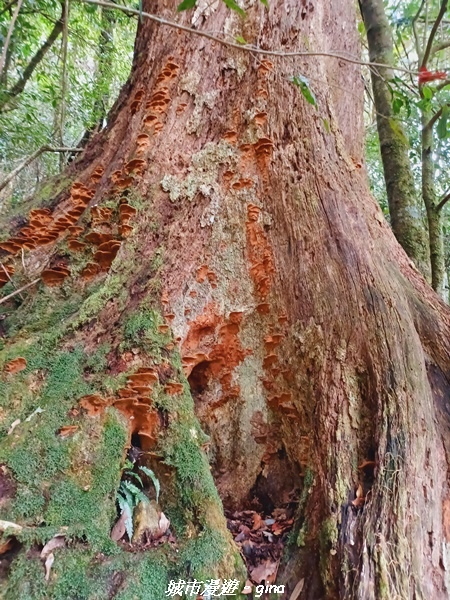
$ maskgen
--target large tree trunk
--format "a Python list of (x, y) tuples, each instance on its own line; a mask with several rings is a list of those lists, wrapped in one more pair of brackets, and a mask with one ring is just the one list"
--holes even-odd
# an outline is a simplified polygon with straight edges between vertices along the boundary
[[(71, 167), (71, 176), (90, 189), (59, 194), (52, 205), (56, 216), (70, 209), (79, 194), (114, 212), (85, 211), (94, 215), (93, 229), (115, 235), (119, 202), (135, 205), (132, 233), (120, 226), (124, 238), (107, 277), (61, 242), (26, 253), (27, 276), (34, 277), (48, 260), (68, 264), (72, 273), (61, 288), (42, 288), (18, 306), (9, 305), (3, 363), (22, 355), (28, 367), (15, 375), (3, 375), (3, 432), (22, 419), (4, 439), (0, 456), (17, 490), (6, 501), (5, 516), (27, 527), (24, 539), (43, 542), (65, 525), (73, 544), (57, 551), (48, 583), (36, 554), (20, 552), (10, 568), (7, 597), (94, 598), (112, 597), (163, 598), (168, 579), (244, 577), (237, 550), (226, 533), (225, 522), (201, 447), (207, 447), (215, 486), (226, 510), (281, 506), (294, 490), (298, 503), (293, 542), (287, 544), (277, 580), (290, 592), (303, 579), (301, 598), (447, 598), (449, 580), (450, 498), (447, 477), (450, 314), (399, 246), (371, 195), (362, 169), (362, 83), (358, 66), (331, 58), (267, 59), (145, 21), (139, 28), (132, 75), (110, 117), (109, 127), (90, 142), (83, 157)], [(153, 549), (130, 554), (105, 541), (114, 520), (114, 500), (127, 439), (115, 407), (91, 416), (85, 394), (98, 393), (120, 409), (117, 393), (129, 374), (154, 365), (159, 375), (151, 396), (161, 418), (158, 425), (128, 420), (131, 442), (147, 451), (162, 488), (160, 504), (173, 522), (179, 553)], [(195, 11), (195, 28), (238, 35), (264, 48), (334, 50), (358, 55), (354, 2), (273, 2), (268, 11), (255, 2), (243, 23), (222, 4)], [(312, 77), (319, 110), (306, 103), (288, 78), (300, 74)], [(187, 376), (193, 400), (166, 382), (184, 381), (181, 366)], [(65, 441), (57, 431), (68, 423), (79, 426), (71, 442)], [(150, 9), (167, 18), (174, 15), (162, 0)], [(210, 438), (207, 445), (196, 424), (193, 412)], [(164, 317), (176, 344), (165, 334)], [(97, 253), (91, 262), (109, 263)], [(323, 127), (322, 117), (330, 121), (330, 134)], [(44, 412), (24, 421), (39, 406)], [(192, 14), (179, 17), (189, 24)]]

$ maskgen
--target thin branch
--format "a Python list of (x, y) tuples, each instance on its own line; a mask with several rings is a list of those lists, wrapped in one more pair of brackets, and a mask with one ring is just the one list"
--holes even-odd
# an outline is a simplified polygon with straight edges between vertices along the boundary
[[(14, 283), (9, 274), (9, 273), (1, 261), (0, 260), (0, 264), (3, 270), (9, 281), (12, 285), (15, 289), (16, 287)], [(23, 300), (23, 297), (20, 293), (20, 296)]]
[(421, 4), (415, 16), (413, 17), (412, 22), (412, 27), (415, 41), (416, 51), (419, 61), (420, 62), (421, 53), (420, 48), (419, 37), (416, 26), (416, 23), (419, 17), (425, 3), (425, 0), (422, 0)]
[(440, 201), (436, 207), (436, 211), (440, 212), (445, 205), (450, 199), (450, 192), (448, 192)]
[[(67, 60), (68, 38), (69, 3), (69, 0), (63, 0), (63, 14), (61, 19), (63, 26), (63, 35), (61, 49), (62, 70), (61, 73), (61, 96), (58, 110), (55, 116), (55, 137), (58, 144), (63, 146), (64, 128), (66, 105), (67, 79)], [(63, 170), (64, 163), (63, 156), (60, 154), (60, 170)]]
[(1, 299), (0, 300), (0, 304), (2, 304), (13, 297), (19, 294), (26, 289), (38, 283), (41, 279), (39, 278), (21, 287), (10, 294)]
[[(409, 63), (410, 65), (411, 61), (409, 59), (409, 54), (405, 45), (402, 34), (401, 35), (401, 31), (398, 27), (397, 31), (403, 50), (407, 60), (408, 60), (408, 63), (405, 63), (402, 58), (401, 60), (404, 65)], [(413, 77), (414, 76), (410, 75), (411, 85), (415, 87), (415, 82)], [(399, 55), (400, 57), (400, 53), (398, 53)]]
[(0, 106), (0, 111), (14, 98), (22, 92), (37, 66), (42, 60), (47, 52), (54, 43), (60, 34), (63, 28), (63, 25), (61, 19), (56, 22), (49, 36), (42, 46), (37, 51), (25, 69), (19, 80), (15, 83), (11, 89), (6, 92), (8, 97)]
[(423, 131), (433, 128), (434, 125), (437, 121), (442, 115), (443, 110), (444, 106), (450, 107), (450, 103), (446, 103), (445, 105), (438, 110), (423, 128)]
[(4, 189), (19, 173), (36, 159), (44, 152), (55, 152), (59, 153), (70, 152), (82, 152), (82, 149), (78, 148), (64, 148), (66, 147), (55, 148), (50, 146), (44, 145), (37, 150), (31, 155), (25, 159), (25, 160), (0, 182), (0, 191)]
[(436, 86), (435, 90), (438, 91), (442, 90), (444, 87), (450, 84), (450, 79), (447, 79), (443, 81), (437, 86)]
[(131, 14), (144, 17), (160, 24), (198, 36), (207, 38), (224, 46), (233, 48), (241, 51), (259, 54), (269, 56), (275, 56), (283, 58), (292, 57), (307, 57), (322, 56), (329, 57), (353, 64), (362, 65), (370, 67), (380, 67), (410, 74), (418, 75), (417, 71), (414, 71), (400, 67), (379, 63), (364, 61), (350, 55), (343, 54), (339, 52), (309, 51), (285, 52), (281, 50), (264, 50), (256, 46), (248, 44), (245, 45), (225, 40), (207, 32), (191, 28), (155, 15), (112, 3), (104, 0), (77, 0), (81, 2), (118, 10)]
[(7, 3), (5, 7), (0, 11), (0, 16), (9, 10), (17, 1), (18, 0), (11, 0), (11, 1)]
[(442, 2), (439, 13), (433, 25), (427, 44), (423, 58), (421, 62), (421, 67), (426, 67), (428, 60), (430, 56), (434, 41), (434, 39), (440, 23), (444, 16), (447, 9), (448, 4), (448, 0), (442, 0)]
[(434, 45), (431, 51), (430, 56), (434, 56), (434, 54), (449, 47), (450, 47), (450, 40), (447, 40), (440, 43)]
[(0, 58), (0, 75), (2, 74), (6, 58), (7, 51), (14, 28), (23, 0), (18, 0), (18, 3), (13, 14), (10, 25), (5, 42), (3, 48), (2, 54)]

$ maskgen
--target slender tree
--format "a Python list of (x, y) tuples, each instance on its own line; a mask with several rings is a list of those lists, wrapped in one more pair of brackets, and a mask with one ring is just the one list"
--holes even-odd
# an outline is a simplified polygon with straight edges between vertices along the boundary
[[(409, 155), (409, 144), (407, 136), (401, 123), (394, 113), (392, 92), (390, 84), (393, 74), (391, 69), (378, 67), (371, 69), (373, 96), (377, 118), (377, 124), (391, 224), (396, 238), (424, 274), (429, 273), (429, 252), (426, 233), (421, 222), (420, 211), (420, 196), (415, 189)], [(393, 43), (390, 23), (386, 17), (383, 0), (360, 0), (359, 4), (367, 35), (370, 61), (394, 66)]]
[[(0, 101), (0, 112), (11, 105), (12, 101), (23, 92), (27, 83), (32, 76), (35, 70), (44, 58), (47, 53), (56, 41), (63, 30), (63, 13), (60, 19), (56, 21), (48, 37), (36, 52), (26, 67), (18, 80), (13, 84), (9, 90), (5, 90), (2, 95), (3, 97)], [(6, 76), (4, 80), (6, 82)]]
[[(246, 578), (236, 544), (227, 533), (223, 511), (250, 508), (256, 502), (268, 509), (294, 501), (297, 512), (277, 581), (299, 598), (448, 598), (450, 492), (448, 488), (450, 313), (405, 255), (370, 194), (363, 170), (362, 85), (354, 3), (346, 0), (323, 3), (272, 0), (269, 8), (248, 2), (246, 20), (219, 3), (179, 15), (176, 23), (195, 31), (175, 30), (144, 16), (138, 30), (132, 74), (110, 114), (107, 127), (91, 139), (84, 152), (43, 199), (48, 211), (34, 212), (20, 234), (18, 219), (11, 219), (4, 260), (19, 288), (40, 275), (42, 282), (1, 304), (6, 316), (3, 352), (1, 474), (7, 484), (2, 506), (15, 554), (5, 579), (5, 598), (164, 598), (169, 579)], [(158, 548), (109, 540), (110, 529), (117, 520), (116, 503), (127, 446), (157, 478), (162, 489), (157, 503), (172, 522), (173, 541)], [(319, 80), (314, 108), (291, 82), (307, 77)], [(175, 18), (172, 4), (160, 0), (143, 4), (164, 19)], [(260, 50), (239, 49), (202, 35), (202, 31), (252, 44)], [(52, 555), (26, 552), (27, 545), (45, 542), (58, 533)], [(125, 516), (127, 504), (121, 492), (118, 500)]]

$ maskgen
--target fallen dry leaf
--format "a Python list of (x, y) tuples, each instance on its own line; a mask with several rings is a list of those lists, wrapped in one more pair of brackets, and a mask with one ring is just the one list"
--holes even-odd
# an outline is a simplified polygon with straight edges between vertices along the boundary
[(289, 599), (290, 600), (298, 600), (300, 594), (303, 589), (304, 585), (304, 579), (301, 579), (296, 585)]
[(30, 422), (33, 417), (41, 413), (45, 410), (40, 407), (37, 407), (25, 420), (25, 422)]
[(39, 557), (43, 560), (47, 558), (54, 549), (58, 548), (65, 547), (66, 542), (65, 541), (65, 534), (57, 534), (46, 543), (43, 548)]
[(251, 571), (251, 578), (257, 585), (263, 582), (270, 583), (275, 579), (276, 571), (277, 573), (278, 562), (272, 562), (268, 560), (262, 563)]
[(16, 523), (8, 521), (0, 520), (0, 532), (3, 532), (9, 529), (11, 529), (12, 534), (16, 533), (20, 533), (23, 529), (21, 525), (16, 524)]
[(248, 538), (250, 533), (250, 529), (245, 525), (241, 525), (241, 530), (239, 534), (234, 538), (236, 542), (241, 542)]
[(353, 500), (351, 504), (355, 507), (358, 508), (364, 505), (365, 503), (365, 498), (363, 497), (358, 497), (354, 500)]
[(127, 512), (123, 511), (121, 515), (115, 524), (111, 532), (110, 536), (113, 541), (117, 542), (122, 539), (125, 534), (126, 530), (126, 526)]
[(5, 372), (9, 373), (10, 374), (14, 374), (26, 369), (27, 365), (27, 363), (26, 359), (22, 357), (18, 357), (18, 358), (12, 360), (7, 363), (4, 368)]
[(259, 513), (255, 513), (253, 516), (253, 525), (252, 529), (254, 530), (258, 530), (261, 526), (263, 522), (263, 520), (260, 514)]
[(159, 520), (159, 534), (158, 538), (164, 535), (168, 529), (170, 525), (170, 522), (163, 512), (161, 512)]
[(11, 435), (16, 427), (20, 424), (21, 420), (20, 419), (16, 419), (11, 425), (9, 429), (8, 430), (7, 435)]
[(4, 542), (0, 542), (0, 555), (4, 554), (5, 553), (11, 548), (12, 544), (12, 540), (10, 539), (9, 539)]
[(54, 554), (50, 552), (45, 561), (45, 580), (49, 582), (51, 568), (53, 564), (54, 560)]

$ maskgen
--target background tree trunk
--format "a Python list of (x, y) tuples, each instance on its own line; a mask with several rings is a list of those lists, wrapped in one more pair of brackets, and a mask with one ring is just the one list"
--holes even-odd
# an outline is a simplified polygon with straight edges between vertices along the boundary
[(34, 55), (20, 77), (9, 90), (6, 90), (6, 80), (8, 68), (5, 64), (4, 77), (1, 82), (5, 89), (2, 93), (5, 97), (0, 100), (0, 112), (8, 108), (16, 97), (23, 92), (27, 83), (33, 74), (36, 68), (43, 59), (48, 51), (56, 41), (63, 29), (64, 9), (62, 11), (61, 19), (55, 22), (54, 26), (48, 37), (38, 50)]
[[(139, 27), (132, 76), (112, 111), (107, 128), (92, 139), (83, 156), (70, 167), (69, 176), (89, 188), (90, 204), (112, 209), (99, 224), (98, 211), (87, 210), (81, 221), (86, 232), (115, 232), (120, 202), (135, 206), (137, 213), (106, 278), (87, 265), (90, 241), (81, 257), (62, 242), (31, 251), (25, 262), (28, 278), (40, 273), (44, 264), (68, 264), (71, 272), (62, 289), (43, 288), (20, 307), (9, 305), (2, 362), (23, 356), (28, 367), (17, 375), (5, 374), (2, 384), (5, 435), (0, 456), (18, 489), (7, 501), (7, 515), (28, 528), (28, 540), (45, 541), (64, 525), (75, 543), (58, 553), (48, 583), (39, 559), (21, 552), (11, 566), (6, 598), (21, 594), (91, 597), (162, 598), (169, 578), (243, 577), (242, 565), (227, 532), (215, 488), (229, 511), (260, 505), (266, 510), (285, 504), (294, 495), (298, 502), (295, 527), (277, 578), (290, 592), (303, 579), (301, 598), (448, 598), (449, 496), (447, 473), (449, 434), (449, 312), (404, 254), (368, 190), (366, 174), (358, 168), (363, 156), (362, 83), (358, 66), (326, 57), (269, 60), (146, 21)], [(160, 418), (157, 444), (150, 443), (150, 463), (161, 482), (161, 505), (171, 520), (180, 550), (176, 555), (151, 548), (131, 555), (105, 540), (114, 521), (114, 503), (126, 440), (146, 450), (146, 436), (130, 420), (126, 431), (114, 408), (90, 417), (78, 403), (86, 394), (99, 393), (110, 405), (129, 374), (153, 366), (159, 377), (151, 396)], [(269, 12), (255, 2), (243, 23), (222, 4), (180, 16), (181, 21), (206, 30), (240, 35), (263, 48), (317, 49), (359, 54), (353, 2), (313, 3), (271, 2)], [(288, 79), (298, 73), (312, 78), (320, 109), (308, 105)], [(77, 187), (53, 197), (54, 216), (71, 208)], [(66, 455), (59, 430), (69, 423), (79, 427)], [(185, 373), (191, 392), (171, 396), (166, 382), (183, 381)], [(160, 0), (150, 10), (173, 18), (173, 9)], [(39, 406), (45, 411), (28, 424), (23, 419)], [(203, 452), (208, 449), (214, 488)], [(195, 418), (210, 438), (206, 444)], [(322, 118), (329, 120), (331, 133), (324, 129)]]
[(435, 171), (433, 157), (433, 128), (429, 124), (431, 120), (432, 116), (429, 111), (423, 109), (421, 138), (422, 146), (422, 195), (426, 209), (428, 225), (430, 253), (430, 258), (432, 278), (432, 288), (442, 296), (443, 290), (444, 268), (444, 255), (442, 231), (441, 209), (438, 206), (435, 187)]
[[(391, 223), (395, 236), (407, 253), (426, 276), (430, 272), (429, 255), (425, 231), (421, 222), (418, 199), (414, 186), (414, 181), (409, 158), (409, 143), (400, 120), (394, 114), (392, 103), (393, 98), (389, 86), (389, 80), (394, 76), (390, 69), (376, 67), (371, 70), (372, 86), (377, 117), (377, 123)], [(359, 4), (367, 34), (370, 61), (390, 65), (394, 65), (392, 33), (385, 13), (383, 0), (360, 0)]]

